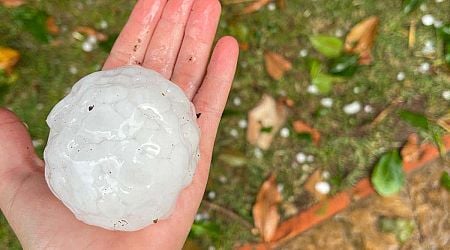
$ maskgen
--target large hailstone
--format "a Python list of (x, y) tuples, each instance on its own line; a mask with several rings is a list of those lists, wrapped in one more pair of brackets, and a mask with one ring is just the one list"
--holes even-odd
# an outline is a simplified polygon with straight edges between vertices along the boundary
[(128, 66), (121, 68), (93, 73), (85, 77), (75, 84), (69, 94), (54, 107), (47, 119), (50, 130), (48, 143), (44, 153), (46, 180), (53, 193), (83, 222), (112, 230), (132, 231), (138, 230), (169, 216), (181, 190), (191, 183), (199, 157), (198, 147), (199, 134), (194, 107), (184, 94), (181, 89), (155, 72), (138, 66)]

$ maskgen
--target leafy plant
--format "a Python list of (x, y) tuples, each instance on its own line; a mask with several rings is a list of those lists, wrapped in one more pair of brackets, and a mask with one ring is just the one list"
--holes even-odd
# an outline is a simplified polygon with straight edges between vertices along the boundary
[(319, 35), (315, 36), (309, 37), (313, 47), (319, 52), (325, 56), (330, 58), (334, 58), (340, 56), (342, 52), (343, 46), (343, 41), (338, 38), (332, 36)]
[(35, 37), (39, 42), (47, 43), (51, 40), (51, 36), (48, 32), (46, 23), (49, 16), (45, 11), (40, 10), (29, 7), (20, 7), (13, 10), (13, 15), (14, 19), (18, 26), (25, 30)]
[(384, 154), (380, 159), (375, 166), (371, 178), (372, 183), (375, 189), (380, 195), (384, 196), (388, 196), (392, 195), (396, 193), (401, 189), (404, 184), (405, 180), (405, 175), (403, 169), (403, 165), (401, 157), (398, 150), (394, 150)]

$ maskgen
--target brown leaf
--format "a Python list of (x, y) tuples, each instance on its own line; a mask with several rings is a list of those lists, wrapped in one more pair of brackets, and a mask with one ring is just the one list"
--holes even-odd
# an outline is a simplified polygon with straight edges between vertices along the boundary
[(94, 36), (99, 41), (105, 41), (109, 38), (108, 37), (107, 35), (96, 30), (90, 27), (84, 26), (80, 26), (76, 28), (75, 31), (88, 36)]
[(257, 195), (256, 201), (252, 209), (254, 221), (256, 227), (261, 234), (262, 238), (265, 242), (269, 242), (273, 237), (277, 227), (280, 220), (280, 216), (278, 212), (278, 205), (282, 200), (281, 194), (278, 190), (276, 181), (276, 177), (273, 173), (262, 185)]
[(312, 195), (315, 199), (319, 201), (322, 200), (327, 197), (327, 195), (319, 192), (316, 189), (316, 184), (322, 181), (322, 174), (320, 170), (316, 170), (313, 174), (312, 173), (306, 182), (305, 181), (304, 187), (307, 192)]
[(408, 136), (407, 141), (403, 147), (402, 146), (401, 153), (402, 159), (406, 162), (411, 162), (415, 161), (419, 159), (421, 155), (421, 151), (420, 146), (418, 142), (419, 139), (417, 134), (413, 133)]
[(320, 136), (321, 138), (320, 132), (316, 129), (312, 128), (312, 127), (302, 121), (297, 120), (299, 121), (293, 121), (293, 128), (295, 132), (300, 133), (306, 133), (311, 135), (312, 140), (315, 145), (318, 145), (320, 141)]
[(58, 34), (60, 30), (56, 23), (56, 21), (54, 17), (48, 17), (46, 21), (46, 27), (49, 33), (54, 34), (52, 35)]
[(379, 18), (375, 16), (372, 16), (365, 19), (353, 27), (347, 36), (345, 42), (345, 50), (350, 53), (354, 53), (360, 55), (359, 63), (363, 65), (371, 64), (372, 58), (371, 50), (373, 46), (376, 33), (379, 22)]
[(284, 75), (286, 71), (288, 71), (292, 69), (292, 65), (289, 61), (279, 54), (272, 52), (269, 51), (264, 54), (265, 64), (266, 69), (268, 73), (272, 78), (276, 80), (280, 80)]
[(0, 70), (2, 70), (9, 74), (10, 72), (11, 74), (12, 69), (19, 60), (20, 56), (20, 53), (17, 51), (13, 49), (4, 47), (0, 47)]
[(449, 113), (438, 119), (437, 124), (443, 128), (443, 129), (447, 131), (446, 132), (450, 133), (450, 111)]
[(17, 7), (23, 5), (25, 2), (25, 0), (0, 0), (0, 2), (3, 6), (8, 7)]
[(271, 96), (264, 94), (261, 100), (257, 106), (250, 110), (248, 117), (247, 139), (249, 143), (257, 146), (264, 150), (269, 148), (272, 142), (274, 136), (285, 122), (287, 117), (287, 108), (281, 103), (277, 103)]
[(242, 14), (249, 14), (255, 12), (259, 10), (270, 2), (272, 0), (256, 0), (256, 1), (247, 6), (242, 10)]

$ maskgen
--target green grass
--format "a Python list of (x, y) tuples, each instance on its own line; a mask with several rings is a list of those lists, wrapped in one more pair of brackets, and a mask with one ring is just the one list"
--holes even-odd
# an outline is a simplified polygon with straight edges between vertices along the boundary
[[(445, 11), (450, 9), (450, 1), (438, 4), (433, 1), (427, 1), (428, 12), (417, 10), (408, 16), (401, 12), (401, 1), (344, 0), (340, 1), (316, 0), (288, 1), (288, 9), (271, 11), (265, 8), (256, 13), (243, 16), (236, 15), (242, 5), (225, 5), (219, 31), (220, 35), (233, 34), (249, 44), (249, 50), (241, 52), (237, 75), (219, 132), (207, 192), (213, 191), (217, 194), (213, 202), (235, 212), (245, 220), (252, 223), (251, 208), (260, 185), (270, 172), (278, 173), (278, 182), (284, 184), (283, 197), (301, 208), (308, 206), (310, 201), (302, 187), (304, 178), (315, 169), (329, 170), (334, 181), (333, 191), (347, 187), (368, 174), (376, 159), (387, 149), (400, 146), (409, 132), (415, 130), (397, 118), (394, 112), (373, 129), (365, 130), (360, 129), (372, 121), (376, 114), (388, 106), (395, 98), (403, 98), (401, 108), (413, 110), (434, 119), (446, 113), (450, 106), (441, 96), (442, 92), (450, 88), (450, 79), (447, 68), (439, 63), (439, 55), (430, 59), (418, 55), (426, 40), (431, 40), (440, 46), (433, 29), (420, 24), (420, 17), (426, 13), (432, 13), (435, 17), (448, 22), (450, 17)], [(103, 19), (110, 25), (104, 32), (112, 37), (120, 31), (132, 7), (129, 1), (62, 1), (50, 0), (29, 3), (30, 7), (42, 10), (55, 17), (62, 32), (53, 38), (60, 45), (43, 44), (16, 24), (12, 10), (0, 7), (0, 45), (20, 50), (21, 59), (15, 70), (18, 79), (0, 94), (0, 105), (10, 107), (28, 124), (33, 140), (43, 143), (36, 148), (41, 155), (48, 131), (45, 121), (46, 116), (55, 103), (61, 99), (74, 82), (84, 75), (99, 69), (108, 53), (100, 48), (91, 53), (81, 51), (81, 43), (72, 38), (72, 31), (78, 26), (98, 27)], [(330, 96), (335, 102), (331, 109), (321, 108), (320, 99), (324, 96), (315, 96), (305, 92), (310, 82), (306, 59), (298, 56), (300, 49), (308, 49), (309, 57), (324, 60), (321, 55), (312, 49), (308, 36), (316, 34), (335, 35), (336, 31), (348, 32), (355, 23), (370, 15), (379, 16), (381, 21), (374, 51), (374, 62), (371, 66), (361, 67), (355, 75), (335, 85)], [(264, 152), (262, 159), (255, 156), (255, 148), (245, 141), (245, 130), (238, 127), (238, 123), (258, 101), (264, 92), (276, 97), (287, 95), (296, 103), (289, 116), (287, 126), (294, 120), (303, 120), (318, 129), (322, 135), (322, 144), (317, 147), (292, 135), (287, 138), (276, 137), (270, 149)], [(212, 245), (222, 249), (229, 249), (237, 242), (259, 239), (237, 221), (233, 221), (221, 214), (209, 210), (212, 223), (217, 224), (220, 231), (220, 238), (205, 234), (195, 238), (204, 247)], [(283, 54), (293, 63), (293, 68), (281, 81), (273, 81), (264, 70), (263, 54), (267, 49)], [(0, 220), (0, 249), (15, 249), (19, 246), (2, 216)], [(354, 116), (348, 116), (342, 110), (343, 105), (356, 100), (374, 107), (374, 113), (361, 112)], [(418, 21), (416, 49), (408, 50), (408, 27), (412, 19)], [(315, 159), (308, 171), (294, 160), (299, 151), (314, 155)], [(429, 62), (435, 66), (432, 74), (418, 74), (417, 69), (422, 62)], [(405, 72), (407, 80), (400, 82), (396, 80), (396, 74), (401, 71)], [(235, 106), (232, 101), (236, 96), (242, 100), (241, 106)], [(237, 164), (229, 160), (231, 156), (239, 158), (244, 164)], [(229, 135), (232, 129), (238, 130), (239, 134), (236, 138)], [(75, 66), (79, 71), (74, 75), (68, 70)], [(353, 92), (356, 86), (362, 91), (358, 95)], [(202, 206), (201, 211), (208, 210)]]

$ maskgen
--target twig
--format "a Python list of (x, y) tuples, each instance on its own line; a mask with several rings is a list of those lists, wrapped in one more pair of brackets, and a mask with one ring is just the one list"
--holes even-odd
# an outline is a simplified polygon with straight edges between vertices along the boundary
[(398, 97), (390, 103), (385, 109), (381, 111), (369, 125), (368, 124), (369, 128), (373, 128), (374, 127), (384, 120), (399, 104), (403, 102), (402, 98), (400, 97)]
[(214, 210), (222, 214), (239, 222), (244, 226), (249, 229), (252, 229), (253, 227), (250, 223), (234, 212), (226, 208), (214, 203), (204, 200), (203, 199), (202, 204), (209, 209)]
[(415, 21), (411, 21), (409, 29), (408, 44), (409, 49), (412, 49), (414, 47), (416, 39), (416, 28), (417, 22)]

